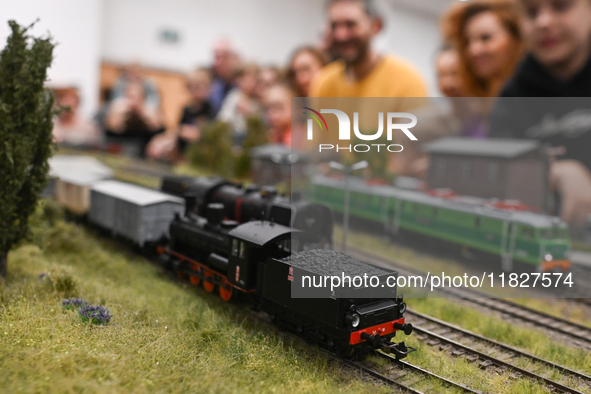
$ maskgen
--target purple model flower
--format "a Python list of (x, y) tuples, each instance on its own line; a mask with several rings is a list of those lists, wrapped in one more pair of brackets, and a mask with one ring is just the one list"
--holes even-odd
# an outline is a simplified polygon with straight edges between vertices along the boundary
[(79, 311), (80, 318), (85, 322), (89, 321), (94, 324), (101, 325), (105, 325), (109, 323), (112, 317), (110, 314), (109, 310), (101, 306), (83, 306)]
[(83, 307), (87, 306), (87, 302), (85, 300), (81, 299), (66, 299), (62, 301), (62, 307), (66, 310), (77, 310)]

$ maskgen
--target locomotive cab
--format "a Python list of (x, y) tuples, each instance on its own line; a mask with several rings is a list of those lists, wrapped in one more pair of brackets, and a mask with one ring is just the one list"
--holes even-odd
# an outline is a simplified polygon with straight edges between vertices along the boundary
[(241, 225), (229, 232), (231, 249), (229, 259), (227, 274), (228, 282), (248, 291), (256, 289), (257, 275), (257, 269), (260, 263), (270, 258), (280, 259), (287, 257), (293, 252), (303, 249), (309, 244), (317, 244), (318, 240), (312, 236), (291, 228), (264, 221), (253, 221)]

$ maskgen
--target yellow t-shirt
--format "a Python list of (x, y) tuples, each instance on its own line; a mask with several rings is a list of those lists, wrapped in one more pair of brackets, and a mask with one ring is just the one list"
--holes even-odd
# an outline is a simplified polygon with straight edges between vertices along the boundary
[(345, 73), (345, 64), (341, 61), (336, 61), (324, 67), (315, 78), (310, 89), (310, 97), (427, 97), (427, 90), (423, 79), (419, 72), (409, 62), (392, 55), (382, 56), (372, 71), (360, 81), (352, 82), (347, 80)]

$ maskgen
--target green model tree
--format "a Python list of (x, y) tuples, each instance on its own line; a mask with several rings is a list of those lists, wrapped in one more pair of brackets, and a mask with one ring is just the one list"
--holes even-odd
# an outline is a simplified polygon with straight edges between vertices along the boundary
[(243, 150), (237, 158), (234, 167), (234, 175), (239, 178), (243, 178), (249, 174), (251, 169), (251, 157), (252, 149), (258, 146), (263, 145), (268, 143), (268, 130), (258, 115), (247, 119), (247, 134), (242, 146)]
[(28, 218), (34, 210), (41, 192), (46, 184), (49, 166), (47, 161), (51, 154), (52, 144), (52, 132), (53, 96), (44, 89), (47, 71), (51, 63), (54, 45), (49, 38), (32, 38), (26, 34), (28, 29), (20, 26), (14, 21), (9, 22), (12, 33), (0, 55), (0, 243), (0, 276), (7, 276), (7, 254), (14, 245), (29, 234)]
[(204, 168), (220, 176), (232, 176), (234, 158), (232, 152), (232, 138), (231, 127), (227, 122), (217, 121), (207, 125), (203, 128), (201, 138), (194, 144), (189, 147), (187, 153), (190, 163), (194, 166)]

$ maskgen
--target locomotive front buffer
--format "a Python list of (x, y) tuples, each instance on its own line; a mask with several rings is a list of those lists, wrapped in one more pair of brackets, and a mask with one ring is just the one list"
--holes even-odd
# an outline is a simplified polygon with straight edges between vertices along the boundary
[[(385, 353), (394, 355), (398, 359), (404, 358), (410, 353), (417, 350), (415, 347), (406, 346), (404, 341), (397, 343), (390, 341), (390, 338), (385, 338), (377, 334), (372, 335), (367, 333), (362, 333), (359, 337), (371, 343), (375, 350), (381, 350)], [(395, 328), (402, 330), (406, 335), (410, 335), (413, 331), (412, 324), (406, 324), (394, 323)]]
[[(347, 324), (351, 327), (365, 327), (351, 333), (350, 340), (350, 345), (355, 345), (363, 343), (370, 346), (374, 349), (381, 350), (386, 353), (395, 355), (397, 359), (405, 358), (408, 354), (416, 350), (415, 348), (406, 346), (404, 342), (391, 342), (397, 331), (401, 331), (409, 336), (413, 331), (413, 325), (405, 322), (403, 315), (406, 309), (406, 305), (403, 301), (402, 295), (399, 295), (396, 300), (383, 300), (359, 306), (352, 304), (345, 318)], [(379, 324), (374, 324), (381, 320), (388, 315), (391, 317), (384, 322)]]

